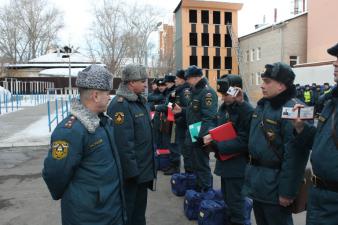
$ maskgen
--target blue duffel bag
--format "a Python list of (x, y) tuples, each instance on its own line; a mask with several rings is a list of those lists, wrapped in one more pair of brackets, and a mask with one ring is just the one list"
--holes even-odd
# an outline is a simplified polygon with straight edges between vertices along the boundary
[(157, 149), (156, 152), (155, 157), (157, 165), (157, 170), (163, 170), (165, 168), (169, 167), (170, 163), (170, 153), (169, 149)]
[(184, 204), (184, 213), (186, 217), (190, 220), (197, 220), (201, 201), (206, 200), (221, 200), (223, 199), (222, 192), (219, 190), (214, 190), (212, 189), (206, 192), (198, 192), (194, 190), (187, 190), (185, 195)]
[(245, 211), (244, 215), (245, 219), (245, 223), (243, 224), (247, 225), (251, 225), (251, 213), (253, 205), (253, 203), (252, 199), (246, 197), (245, 200)]
[(200, 207), (198, 217), (198, 225), (226, 225), (227, 223), (227, 207), (224, 201), (222, 200), (203, 200), (200, 205)]
[(195, 189), (196, 183), (196, 175), (191, 173), (176, 173), (172, 175), (171, 180), (171, 189), (173, 193), (177, 196), (184, 196), (186, 192), (186, 190), (193, 189), (191, 190)]

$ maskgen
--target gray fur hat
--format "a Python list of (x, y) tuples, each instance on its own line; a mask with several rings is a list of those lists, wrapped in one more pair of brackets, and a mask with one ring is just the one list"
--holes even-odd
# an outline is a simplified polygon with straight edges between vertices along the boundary
[(123, 69), (122, 74), (122, 78), (121, 76), (122, 81), (126, 82), (127, 81), (133, 81), (142, 80), (146, 80), (148, 77), (146, 70), (146, 69), (143, 65), (135, 64), (129, 64)]
[(113, 89), (113, 85), (112, 80), (113, 76), (107, 69), (102, 66), (93, 64), (87, 67), (83, 70), (78, 73), (78, 76), (76, 80), (76, 86), (82, 88), (93, 89), (109, 91)]

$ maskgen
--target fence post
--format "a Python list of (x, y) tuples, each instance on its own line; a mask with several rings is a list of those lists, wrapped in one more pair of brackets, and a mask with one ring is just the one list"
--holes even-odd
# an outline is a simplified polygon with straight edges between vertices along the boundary
[(56, 96), (55, 105), (56, 119), (58, 125), (58, 100)]

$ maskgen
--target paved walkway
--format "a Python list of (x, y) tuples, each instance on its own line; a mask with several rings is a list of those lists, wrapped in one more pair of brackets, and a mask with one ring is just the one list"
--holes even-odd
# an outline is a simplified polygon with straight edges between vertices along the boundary
[[(34, 106), (24, 107), (23, 109), (13, 112), (6, 114), (0, 116), (0, 141), (10, 137), (16, 133), (17, 133), (23, 130), (28, 127), (28, 126), (41, 119), (42, 117), (47, 116), (47, 103), (36, 106)], [(51, 103), (51, 107), (52, 113), (55, 109), (55, 105)]]

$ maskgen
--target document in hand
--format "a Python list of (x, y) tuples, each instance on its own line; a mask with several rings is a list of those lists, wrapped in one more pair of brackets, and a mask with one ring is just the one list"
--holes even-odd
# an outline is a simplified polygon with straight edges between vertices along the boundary
[[(210, 130), (209, 129), (209, 134), (210, 134), (212, 139), (218, 142), (224, 141), (228, 141), (236, 138), (237, 136), (236, 132), (231, 122), (228, 122)], [(216, 154), (218, 159), (222, 161), (224, 161), (232, 158), (240, 154), (241, 153), (225, 154), (220, 154), (218, 151), (214, 153)]]
[(193, 143), (197, 141), (194, 137), (198, 137), (201, 127), (201, 122), (199, 122), (189, 125), (189, 131), (191, 138), (191, 139)]

